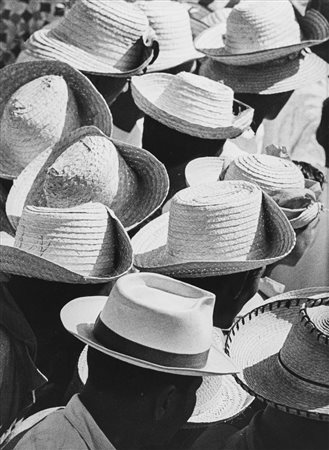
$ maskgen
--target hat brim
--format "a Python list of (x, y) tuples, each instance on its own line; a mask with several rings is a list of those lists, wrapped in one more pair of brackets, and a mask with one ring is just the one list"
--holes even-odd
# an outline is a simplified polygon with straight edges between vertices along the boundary
[[(247, 392), (270, 405), (288, 413), (300, 415), (312, 419), (329, 421), (329, 388), (319, 387), (301, 380), (291, 374), (280, 365), (277, 357), (293, 324), (299, 320), (299, 312), (303, 303), (307, 302), (311, 305), (321, 304), (321, 300), (308, 298), (315, 294), (311, 288), (306, 296), (305, 290), (295, 291), (300, 293), (296, 295), (283, 294), (272, 298), (259, 307), (248, 313), (234, 324), (230, 331), (226, 343), (226, 351), (236, 364), (243, 368), (241, 372), (235, 375), (236, 379)], [(324, 293), (316, 297), (325, 297), (328, 302), (329, 286)], [(282, 298), (276, 302), (275, 298)], [(319, 294), (318, 288), (315, 293)], [(304, 296), (300, 294), (304, 291)]]
[(96, 56), (92, 51), (87, 52), (73, 45), (57, 39), (53, 36), (52, 30), (46, 29), (42, 29), (33, 33), (33, 34), (25, 44), (26, 48), (19, 57), (20, 62), (31, 60), (42, 60), (46, 59), (62, 61), (83, 72), (99, 75), (115, 77), (130, 76), (140, 73), (147, 67), (154, 57), (155, 49), (157, 45), (156, 41), (150, 46), (146, 46), (142, 37), (133, 45), (136, 46), (128, 51), (133, 51), (140, 56), (137, 63), (133, 66), (127, 64), (124, 57), (114, 65), (112, 60), (107, 57)]
[(192, 48), (187, 51), (181, 51), (169, 50), (161, 52), (161, 48), (160, 47), (159, 55), (155, 62), (148, 66), (146, 72), (147, 73), (159, 72), (165, 70), (169, 69), (194, 60), (199, 59), (205, 56), (194, 48)]
[(157, 101), (161, 96), (168, 85), (172, 80), (172, 75), (168, 74), (151, 74), (133, 78), (131, 85), (132, 93), (136, 105), (146, 114), (157, 121), (168, 127), (176, 130), (182, 133), (206, 139), (228, 139), (236, 137), (241, 134), (246, 129), (250, 126), (254, 112), (252, 108), (238, 101), (234, 101), (234, 105), (239, 110), (238, 114), (234, 114), (231, 126), (214, 128), (199, 124), (197, 120), (189, 122), (179, 117), (181, 111), (177, 111), (177, 115), (174, 115), (157, 106)]
[(84, 297), (78, 298), (65, 305), (61, 311), (61, 319), (64, 326), (67, 330), (84, 343), (105, 354), (130, 364), (144, 368), (157, 371), (176, 374), (194, 376), (206, 376), (236, 373), (236, 369), (222, 349), (218, 347), (218, 343), (214, 340), (209, 352), (207, 362), (203, 368), (173, 367), (164, 366), (156, 364), (121, 353), (109, 349), (101, 344), (95, 337), (93, 333), (94, 324), (98, 316), (104, 307), (108, 297), (98, 296), (93, 297)]
[(301, 51), (302, 49), (311, 47), (325, 42), (328, 38), (320, 39), (310, 39), (291, 45), (252, 52), (236, 54), (232, 54), (226, 50), (224, 42), (224, 37), (226, 30), (226, 23), (222, 23), (211, 27), (201, 33), (195, 40), (195, 46), (197, 50), (212, 59), (228, 65), (247, 66), (272, 61)]
[(273, 65), (272, 64), (259, 66), (231, 66), (208, 59), (200, 69), (200, 74), (216, 81), (221, 81), (228, 86), (232, 88), (235, 93), (251, 93), (267, 95), (291, 91), (300, 88), (327, 77), (327, 64), (320, 58), (314, 54), (305, 51), (302, 55), (295, 59)]
[(185, 178), (187, 186), (196, 186), (200, 184), (212, 182), (219, 181), (220, 176), (225, 168), (230, 161), (226, 161), (226, 159), (221, 157), (201, 157), (193, 160), (188, 163), (185, 169)]
[(175, 277), (188, 277), (193, 278), (224, 275), (252, 270), (258, 268), (274, 263), (288, 255), (295, 245), (295, 234), (288, 220), (273, 200), (266, 194), (262, 192), (265, 224), (268, 224), (267, 237), (268, 245), (264, 245), (262, 258), (256, 260), (252, 259), (238, 260), (218, 260), (208, 261), (182, 260), (170, 254), (167, 247), (169, 216), (169, 212), (164, 214), (145, 225), (132, 239), (132, 243), (134, 255), (134, 266), (143, 271), (151, 271)]
[(27, 277), (66, 283), (83, 284), (90, 284), (105, 283), (115, 279), (129, 271), (132, 265), (132, 250), (129, 238), (123, 227), (111, 210), (107, 209), (110, 220), (114, 220), (114, 229), (116, 234), (114, 241), (117, 246), (115, 257), (115, 264), (112, 270), (107, 274), (101, 277), (91, 276), (85, 276), (64, 267), (46, 259), (23, 250), (14, 246), (15, 238), (7, 233), (3, 232), (0, 233), (0, 272)]
[[(69, 65), (59, 61), (32, 61), (28, 62), (12, 64), (5, 67), (0, 71), (1, 101), (0, 106), (0, 119), (6, 104), (12, 95), (22, 86), (37, 78), (47, 75), (55, 75), (62, 76), (72, 91), (77, 102), (81, 125), (93, 125), (97, 127), (106, 134), (111, 135), (113, 126), (111, 113), (103, 97), (88, 79), (88, 78)], [(0, 178), (15, 179), (21, 171), (21, 168), (16, 168), (13, 159), (8, 151), (5, 151), (0, 144)]]
[(54, 162), (50, 157), (53, 151), (57, 153), (56, 159), (76, 140), (86, 135), (104, 136), (112, 142), (119, 153), (137, 176), (137, 187), (133, 197), (121, 203), (114, 211), (125, 228), (129, 230), (138, 225), (160, 207), (167, 195), (169, 188), (169, 180), (165, 167), (159, 160), (146, 150), (107, 137), (101, 131), (94, 127), (83, 127), (72, 133), (56, 147), (52, 147), (44, 151), (29, 164), (20, 175), (15, 182), (9, 193), (6, 205), (6, 211), (10, 222), (16, 229), (26, 201), (29, 205), (47, 206), (40, 204), (40, 193), (46, 177), (47, 169)]

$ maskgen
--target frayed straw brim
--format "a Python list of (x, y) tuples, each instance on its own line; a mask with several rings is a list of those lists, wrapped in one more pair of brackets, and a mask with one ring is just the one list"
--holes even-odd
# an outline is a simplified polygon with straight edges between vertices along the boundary
[(109, 220), (114, 221), (116, 235), (114, 240), (117, 246), (115, 268), (108, 275), (100, 277), (90, 276), (84, 276), (39, 256), (27, 252), (19, 248), (14, 247), (15, 238), (4, 232), (0, 232), (0, 272), (33, 278), (66, 283), (81, 284), (90, 284), (105, 283), (115, 279), (129, 271), (132, 265), (132, 250), (129, 238), (121, 224), (111, 210), (107, 209)]
[[(283, 370), (278, 361), (277, 355), (284, 343), (292, 326), (299, 320), (299, 313), (302, 305), (306, 302), (311, 306), (319, 305), (328, 300), (329, 292), (329, 287), (323, 292), (319, 299), (310, 299), (308, 298), (319, 294), (319, 288), (298, 291), (274, 297), (263, 305), (253, 310), (233, 325), (226, 341), (226, 352), (242, 370), (235, 378), (247, 392), (274, 407), (290, 414), (294, 414), (316, 420), (329, 421), (329, 388), (315, 386), (303, 381)], [(321, 298), (326, 298), (323, 302)]]
[[(191, 113), (191, 117), (190, 121), (185, 120), (180, 118), (180, 111), (177, 111), (177, 115), (173, 115), (167, 112), (163, 109), (157, 106), (157, 100), (160, 98), (167, 86), (172, 80), (172, 75), (164, 74), (151, 74), (133, 78), (131, 83), (132, 95), (137, 106), (147, 115), (166, 126), (182, 133), (206, 139), (228, 139), (236, 137), (249, 127), (253, 117), (253, 109), (237, 101), (233, 102), (242, 110), (238, 114), (233, 116), (232, 126), (220, 127), (215, 128), (198, 123), (198, 118)], [(207, 101), (205, 96), (204, 102), (206, 106)]]
[(232, 88), (235, 93), (250, 93), (263, 94), (267, 95), (284, 92), (301, 88), (328, 76), (328, 65), (320, 58), (309, 52), (305, 51), (299, 58), (275, 64), (249, 66), (231, 66), (207, 59), (200, 69), (200, 75), (204, 76), (216, 81), (221, 81), (228, 86)]
[[(169, 182), (167, 173), (162, 163), (155, 158), (152, 154), (145, 150), (119, 141), (108, 138), (114, 145), (121, 156), (136, 175), (137, 177), (137, 186), (134, 194), (134, 198), (126, 198), (114, 211), (125, 228), (129, 230), (138, 225), (157, 210), (161, 206), (167, 195), (169, 187)], [(79, 134), (84, 135), (88, 134), (107, 137), (94, 127), (85, 127), (77, 130), (69, 135), (66, 140), (60, 142), (57, 147), (47, 149), (30, 163), (24, 170), (15, 182), (9, 193), (6, 206), (7, 215), (12, 225), (16, 228), (26, 202), (28, 199), (29, 204), (36, 204), (40, 196), (40, 191), (45, 181), (47, 169), (49, 165), (48, 160), (52, 152), (61, 147), (65, 150), (71, 143), (77, 139)]]
[(291, 45), (254, 52), (235, 54), (228, 52), (225, 47), (224, 38), (226, 31), (226, 24), (222, 23), (209, 28), (201, 33), (195, 40), (195, 45), (196, 49), (213, 60), (221, 62), (226, 65), (247, 66), (271, 61), (299, 52), (305, 48), (311, 47), (315, 45), (319, 45), (327, 40), (329, 36), (328, 25), (327, 21), (321, 17), (320, 19), (320, 24), (323, 28), (322, 34), (328, 36), (321, 39), (310, 39)]
[(179, 278), (184, 277), (194, 278), (212, 276), (217, 276), (247, 271), (262, 267), (276, 262), (290, 253), (295, 244), (295, 235), (287, 219), (272, 199), (263, 192), (263, 204), (267, 229), (267, 241), (268, 247), (265, 251), (265, 244), (262, 258), (255, 260), (251, 259), (241, 260), (221, 260), (205, 261), (180, 260), (176, 257), (169, 254), (167, 246), (169, 218), (169, 213), (166, 213), (155, 219), (143, 227), (132, 239), (132, 243), (134, 255), (134, 266), (142, 271), (146, 271), (155, 272)]
[(95, 321), (102, 310), (108, 298), (101, 296), (94, 296), (92, 297), (86, 297), (78, 298), (65, 305), (61, 312), (61, 320), (66, 330), (71, 333), (82, 342), (99, 351), (107, 355), (133, 365), (152, 370), (180, 375), (195, 376), (210, 376), (223, 374), (223, 351), (218, 349), (218, 345), (214, 339), (210, 348), (206, 365), (202, 368), (185, 368), (164, 366), (140, 359), (109, 349), (101, 344), (94, 336), (93, 330)]
[[(57, 61), (35, 61), (33, 62), (19, 63), (6, 66), (0, 72), (0, 118), (2, 115), (6, 104), (14, 92), (15, 92), (22, 86), (37, 78), (47, 75), (55, 75), (62, 76), (73, 93), (78, 106), (80, 120), (82, 125), (95, 125), (106, 134), (111, 135), (112, 131), (112, 117), (109, 109), (104, 99), (89, 80), (82, 74), (67, 64)], [(13, 161), (9, 154), (0, 148), (0, 178), (14, 179), (19, 175), (13, 165)]]

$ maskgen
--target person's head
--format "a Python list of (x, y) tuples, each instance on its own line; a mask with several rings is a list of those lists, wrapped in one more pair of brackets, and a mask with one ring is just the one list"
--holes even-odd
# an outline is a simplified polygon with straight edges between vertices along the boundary
[(110, 107), (120, 94), (124, 88), (127, 82), (128, 77), (114, 77), (94, 74), (85, 72), (84, 74), (92, 83), (104, 98), (108, 106)]
[[(81, 395), (81, 399), (101, 423), (104, 432), (110, 434), (113, 426), (113, 415), (120, 415), (121, 429), (126, 429), (130, 439), (135, 435), (137, 442), (138, 448), (143, 448), (147, 445), (155, 445), (161, 442), (165, 443), (170, 440), (180, 427), (186, 423), (193, 411), (196, 400), (196, 392), (202, 381), (202, 377), (171, 374), (143, 368), (126, 363), (111, 357), (89, 347), (87, 356), (88, 366), (88, 378)], [(113, 445), (117, 444), (114, 437)]]

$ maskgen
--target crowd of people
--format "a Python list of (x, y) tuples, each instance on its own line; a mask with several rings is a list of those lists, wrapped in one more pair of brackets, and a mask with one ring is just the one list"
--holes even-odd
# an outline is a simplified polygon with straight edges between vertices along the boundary
[(253, 0), (0, 0), (0, 450), (327, 450), (329, 446), (329, 133), (329, 0)]

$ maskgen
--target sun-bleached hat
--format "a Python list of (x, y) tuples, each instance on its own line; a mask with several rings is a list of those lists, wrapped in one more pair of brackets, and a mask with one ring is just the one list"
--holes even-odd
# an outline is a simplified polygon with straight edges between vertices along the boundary
[[(207, 157), (194, 159), (186, 166), (185, 173), (186, 182), (188, 186), (195, 186), (212, 181), (227, 180), (243, 180), (257, 184), (260, 188), (280, 204), (282, 203), (281, 208), (289, 220), (294, 229), (303, 228), (316, 218), (320, 213), (322, 209), (322, 204), (317, 199), (321, 189), (317, 189), (318, 183), (305, 179), (301, 171), (291, 160), (266, 154), (253, 154), (243, 153), (231, 161), (221, 157)], [(279, 194), (285, 192), (290, 193), (287, 199), (291, 201), (294, 195), (296, 197), (303, 195), (303, 205), (292, 207), (286, 202), (289, 207), (283, 206), (285, 202), (283, 196)]]
[(0, 71), (0, 177), (12, 179), (17, 177), (27, 164), (36, 156), (49, 146), (57, 142), (71, 131), (82, 125), (95, 125), (107, 134), (111, 134), (112, 128), (112, 117), (105, 100), (85, 76), (67, 64), (53, 61), (40, 61), (8, 65)]
[[(193, 414), (184, 428), (203, 426), (204, 424), (215, 423), (225, 421), (237, 416), (253, 402), (254, 398), (243, 389), (240, 386), (231, 375), (220, 376), (204, 377), (201, 385), (197, 391), (196, 396), (196, 403)], [(82, 383), (85, 384), (88, 377), (88, 373), (87, 352), (88, 348), (87, 344), (79, 356), (78, 365), (78, 374)], [(225, 336), (219, 328), (213, 327), (213, 339), (219, 347), (224, 349)]]
[(129, 238), (122, 225), (111, 210), (99, 203), (89, 203), (70, 208), (53, 208), (30, 206), (25, 207), (20, 221), (15, 236), (4, 232), (0, 232), (0, 272), (53, 281), (72, 283), (104, 283), (120, 276), (128, 271), (132, 264), (132, 250)]
[(231, 329), (226, 342), (226, 351), (242, 370), (236, 377), (237, 381), (252, 395), (274, 407), (290, 414), (294, 414), (316, 420), (329, 421), (329, 360), (328, 356), (329, 334), (329, 286), (326, 292), (314, 299), (310, 299), (312, 292), (306, 295), (299, 294), (295, 295), (281, 296), (281, 300), (273, 300), (255, 309), (239, 320)]
[(153, 39), (154, 34), (149, 25), (147, 17), (137, 6), (121, 0), (112, 1), (104, 0), (78, 0), (58, 24), (50, 29), (42, 29), (34, 32), (25, 44), (25, 49), (19, 56), (18, 61), (22, 62), (30, 60), (56, 59), (67, 63), (84, 72), (112, 76), (126, 76), (142, 72), (154, 57), (156, 43)]
[(53, 147), (49, 148), (30, 163), (17, 179), (10, 191), (7, 201), (6, 211), (10, 221), (16, 227), (25, 204), (30, 205), (54, 207), (68, 207), (91, 201), (103, 203), (112, 209), (127, 230), (133, 228), (153, 213), (162, 203), (166, 197), (169, 186), (168, 175), (163, 165), (151, 154), (145, 150), (110, 138), (95, 127), (83, 127), (71, 133), (63, 140)]
[(280, 0), (273, 3), (249, 1), (240, 2), (232, 9), (225, 26), (219, 24), (204, 31), (196, 38), (195, 43), (196, 48), (207, 56), (228, 65), (248, 66), (278, 59), (298, 52), (305, 48), (320, 44), (329, 38), (329, 23), (318, 11), (312, 11), (298, 23), (293, 6), (289, 0)]
[(176, 277), (198, 277), (217, 276), (256, 269), (274, 263), (290, 253), (295, 244), (295, 234), (286, 217), (272, 199), (262, 192), (258, 186), (244, 181), (224, 181), (220, 183), (215, 182), (184, 189), (175, 194), (171, 202), (169, 211), (144, 226), (132, 239), (135, 267), (143, 271), (153, 271)]
[(189, 61), (203, 57), (204, 55), (196, 51), (193, 43), (192, 32), (188, 13), (184, 5), (170, 0), (154, 1), (149, 1), (141, 0), (136, 2), (136, 5), (141, 8), (148, 18), (150, 25), (155, 32), (157, 40), (159, 44), (159, 54), (155, 62), (147, 68), (147, 72), (155, 72), (165, 70), (182, 64)]
[[(201, 76), (185, 72), (175, 75), (167, 74), (147, 74), (140, 77), (134, 77), (131, 84), (133, 97), (136, 104), (144, 113), (166, 126), (186, 134), (208, 139), (224, 139), (236, 137), (249, 127), (253, 116), (253, 109), (239, 102), (233, 101), (233, 91), (222, 83), (218, 83)], [(234, 114), (233, 107), (237, 108), (238, 112)]]
[(213, 339), (212, 330), (212, 318), (215, 301), (215, 297), (212, 293), (173, 279), (156, 274), (135, 273), (121, 277), (114, 286), (108, 298), (100, 296), (78, 298), (65, 305), (61, 312), (61, 319), (65, 328), (83, 342), (108, 355), (134, 365), (153, 370), (184, 375), (201, 376), (237, 373), (237, 369)]

